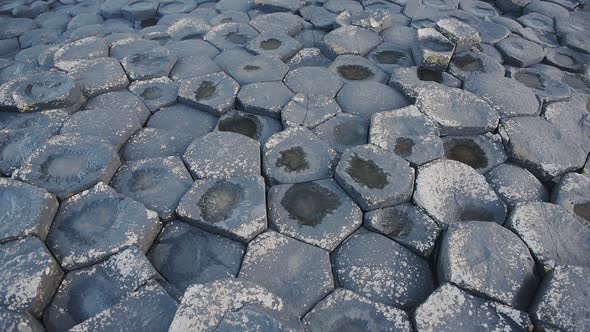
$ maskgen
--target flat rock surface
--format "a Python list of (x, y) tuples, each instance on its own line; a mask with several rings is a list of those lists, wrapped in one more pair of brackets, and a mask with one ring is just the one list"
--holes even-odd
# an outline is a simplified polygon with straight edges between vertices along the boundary
[(63, 331), (67, 330), (224, 331), (584, 331), (588, 329), (585, 269), (590, 268), (590, 0), (46, 0), (0, 0), (0, 276), (0, 330)]

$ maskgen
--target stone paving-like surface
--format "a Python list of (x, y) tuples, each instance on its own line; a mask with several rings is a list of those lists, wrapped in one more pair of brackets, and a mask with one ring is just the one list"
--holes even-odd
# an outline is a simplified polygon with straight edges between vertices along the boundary
[(590, 2), (581, 0), (0, 0), (0, 331), (433, 331), (530, 331), (590, 332)]

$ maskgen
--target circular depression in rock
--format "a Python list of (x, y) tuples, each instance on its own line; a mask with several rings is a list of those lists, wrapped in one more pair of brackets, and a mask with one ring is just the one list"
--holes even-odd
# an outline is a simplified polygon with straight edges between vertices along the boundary
[(148, 169), (143, 169), (135, 171), (132, 175), (128, 181), (128, 187), (131, 192), (140, 192), (147, 191), (151, 189), (155, 189), (163, 180), (164, 171), (160, 169), (156, 168), (150, 168)]
[(370, 69), (364, 66), (356, 65), (342, 65), (337, 67), (338, 74), (346, 79), (351, 80), (364, 80), (369, 78), (373, 76), (374, 74)]
[(374, 57), (377, 62), (381, 64), (398, 64), (402, 62), (406, 57), (406, 55), (402, 52), (396, 51), (392, 51), (386, 50), (388, 51), (381, 51), (375, 54)]
[(260, 43), (260, 48), (264, 50), (275, 50), (279, 48), (282, 44), (280, 40), (273, 38), (269, 38), (271, 39), (264, 40), (261, 42)]
[(201, 214), (204, 220), (211, 223), (218, 223), (229, 219), (233, 214), (241, 201), (244, 194), (244, 190), (240, 185), (226, 181), (222, 180), (216, 182), (213, 186), (209, 188), (197, 203), (201, 211)]
[(141, 92), (140, 96), (144, 99), (149, 100), (153, 100), (159, 98), (161, 95), (161, 89), (157, 87), (147, 87), (146, 89)]
[(488, 166), (488, 159), (483, 149), (472, 140), (465, 139), (461, 139), (444, 143), (445, 154), (447, 158), (464, 163), (476, 169), (483, 169)]
[(300, 183), (292, 185), (286, 192), (281, 201), (281, 205), (286, 209), (289, 214), (290, 218), (298, 221), (300, 225), (311, 226), (316, 226), (322, 223), (325, 217), (335, 211), (341, 204), (339, 197), (330, 190), (314, 182), (309, 182), (305, 183)]
[(94, 201), (85, 204), (76, 211), (72, 213), (58, 225), (58, 229), (65, 233), (73, 232), (77, 242), (81, 242), (87, 245), (91, 245), (102, 240), (100, 236), (110, 230), (117, 220), (120, 198), (108, 198)]
[(218, 129), (221, 131), (226, 131), (238, 133), (249, 137), (254, 139), (258, 139), (260, 135), (259, 129), (259, 121), (255, 117), (243, 116), (234, 116), (232, 117), (224, 118), (219, 121)]
[(462, 70), (470, 72), (478, 71), (482, 71), (482, 64), (480, 59), (476, 58), (471, 55), (467, 54), (468, 55), (457, 56), (453, 59), (453, 63)]
[(40, 169), (43, 179), (50, 182), (58, 182), (62, 181), (69, 182), (73, 182), (91, 171), (91, 163), (88, 157), (80, 151), (66, 151), (66, 152), (50, 156), (40, 164)]
[(574, 213), (580, 217), (588, 221), (590, 221), (590, 202), (582, 202), (584, 203), (579, 203), (574, 205)]
[(309, 169), (309, 164), (306, 159), (306, 154), (304, 150), (301, 146), (296, 146), (286, 150), (280, 151), (280, 156), (277, 160), (275, 164), (276, 167), (282, 167), (286, 171), (290, 173), (293, 172), (297, 172)]
[(348, 163), (348, 166), (346, 170), (347, 174), (357, 183), (370, 189), (383, 189), (388, 184), (387, 175), (380, 166), (379, 166), (372, 160), (363, 159), (356, 154), (354, 154)]
[(394, 148), (394, 152), (398, 155), (402, 157), (407, 157), (411, 155), (413, 151), (413, 147), (415, 146), (415, 142), (412, 139), (404, 137), (397, 137), (396, 140)]
[(198, 101), (210, 99), (215, 94), (217, 89), (215, 84), (211, 81), (203, 81), (199, 86), (195, 92), (195, 99)]

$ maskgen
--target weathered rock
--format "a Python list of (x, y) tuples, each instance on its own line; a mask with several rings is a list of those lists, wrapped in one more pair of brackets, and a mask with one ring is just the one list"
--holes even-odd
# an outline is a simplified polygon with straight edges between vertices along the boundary
[(246, 46), (248, 42), (252, 40), (258, 36), (258, 32), (248, 24), (231, 22), (218, 25), (210, 29), (203, 38), (204, 40), (209, 42), (219, 49), (222, 50), (241, 48)]
[(416, 206), (410, 203), (405, 203), (394, 206), (375, 210), (365, 213), (364, 218), (364, 226), (370, 230), (378, 232), (394, 240), (420, 255), (425, 257), (429, 257), (435, 246), (435, 242), (442, 228), (422, 210)]
[(249, 113), (272, 117), (276, 118), (280, 118), (282, 109), (293, 96), (292, 92), (281, 82), (262, 82), (244, 85), (240, 90), (237, 96), (238, 108)]
[(590, 130), (587, 124), (590, 120), (590, 116), (588, 110), (590, 107), (590, 96), (583, 94), (573, 94), (569, 101), (560, 101), (548, 104), (544, 108), (544, 118), (560, 130), (560, 132), (567, 135), (585, 150), (585, 152), (590, 152)]
[(188, 289), (179, 306), (170, 328), (170, 332), (178, 332), (190, 330), (207, 331), (234, 331), (241, 330), (278, 331), (302, 331), (297, 315), (285, 300), (258, 285), (244, 280), (230, 279), (224, 279), (210, 283), (194, 285)]
[(7, 331), (19, 331), (41, 332), (46, 331), (42, 324), (37, 321), (31, 314), (27, 313), (20, 313), (3, 308), (0, 308), (0, 329)]
[(266, 229), (266, 205), (263, 177), (253, 175), (227, 178), (223, 179), (199, 180), (195, 181), (192, 187), (184, 196), (178, 205), (176, 212), (181, 219), (198, 227), (247, 243), (260, 233)]
[(414, 183), (414, 169), (410, 167), (408, 162), (390, 152), (371, 144), (350, 148), (343, 153), (335, 172), (335, 179), (342, 187), (359, 205), (365, 211), (403, 203), (411, 199)]
[(218, 116), (231, 109), (234, 108), (234, 103), (240, 87), (236, 81), (226, 74), (222, 72), (218, 72), (191, 79), (185, 80), (180, 83), (178, 94), (179, 101), (187, 105), (210, 113), (216, 116)]
[(66, 71), (70, 77), (76, 81), (76, 83), (80, 88), (84, 95), (90, 98), (109, 92), (126, 88), (130, 84), (125, 72), (118, 61), (112, 58), (101, 57), (92, 59), (80, 60), (75, 60), (61, 61), (56, 63), (56, 67)]
[(450, 61), (455, 49), (455, 44), (433, 28), (417, 29), (418, 39), (417, 44), (413, 45), (412, 50), (414, 61), (420, 68), (433, 71), (445, 71)]
[(161, 77), (143, 81), (136, 81), (129, 86), (129, 90), (134, 94), (139, 97), (152, 112), (156, 112), (162, 107), (170, 106), (176, 103), (178, 92), (178, 85), (167, 77)]
[(447, 332), (464, 330), (473, 331), (482, 329), (489, 330), (501, 330), (527, 332), (533, 329), (533, 325), (527, 313), (513, 309), (508, 306), (474, 296), (446, 282), (433, 292), (428, 299), (417, 308), (414, 314), (414, 320), (417, 331), (442, 331)]
[(207, 232), (175, 219), (165, 226), (149, 252), (148, 257), (153, 265), (171, 285), (183, 293), (191, 285), (197, 283), (206, 283), (225, 278), (236, 277), (245, 251), (245, 246), (239, 243), (218, 235)]
[(297, 126), (304, 126), (312, 130), (315, 127), (342, 112), (341, 111), (340, 107), (333, 98), (320, 95), (307, 96), (302, 94), (297, 94), (285, 105), (281, 111), (281, 121), (284, 127)]
[(394, 68), (399, 66), (404, 67), (409, 67), (414, 66), (414, 62), (411, 50), (404, 48), (393, 42), (386, 42), (381, 43), (381, 44), (368, 54), (368, 58), (375, 63), (375, 65), (386, 73), (390, 74)]
[(268, 195), (269, 223), (280, 233), (327, 250), (332, 251), (348, 236), (354, 232), (360, 225), (362, 221), (362, 212), (338, 185), (332, 180), (321, 180), (312, 182), (273, 186), (269, 191)]
[(548, 181), (570, 171), (581, 168), (585, 161), (585, 153), (580, 144), (568, 136), (562, 134), (559, 129), (544, 119), (537, 117), (516, 117), (501, 120), (499, 132), (502, 137), (506, 151), (513, 162), (528, 169), (532, 173), (544, 181)]
[(34, 237), (27, 238), (6, 243), (0, 245), (0, 290), (0, 305), (12, 311), (27, 312), (39, 318), (45, 306), (49, 303), (63, 276), (62, 270), (42, 241)]
[(44, 241), (46, 237), (58, 207), (58, 203), (54, 195), (43, 189), (14, 180), (0, 178), (0, 242), (11, 240), (28, 236), (35, 236)]
[(442, 35), (455, 44), (455, 52), (459, 53), (462, 52), (469, 51), (480, 44), (481, 39), (478, 32), (469, 25), (455, 18), (440, 19), (436, 24), (436, 28)]
[(135, 247), (131, 247), (89, 268), (70, 272), (66, 275), (51, 303), (46, 309), (43, 316), (44, 323), (48, 331), (61, 331), (66, 330), (90, 318), (111, 307), (128, 295), (146, 284), (149, 280), (157, 277), (157, 273), (142, 253)]
[(240, 134), (256, 140), (263, 144), (274, 134), (281, 131), (283, 127), (279, 121), (273, 118), (235, 110), (233, 110), (225, 113), (220, 117), (215, 130), (219, 131), (232, 132)]
[(288, 70), (288, 66), (275, 56), (267, 55), (255, 55), (243, 50), (230, 50), (225, 51), (215, 58), (215, 62), (239, 83), (244, 84), (262, 82), (281, 81), (284, 77)]
[(563, 176), (558, 184), (553, 190), (551, 200), (552, 202), (561, 206), (571, 213), (575, 215), (588, 225), (590, 225), (590, 216), (588, 213), (588, 209), (590, 206), (590, 178), (585, 175), (571, 172)]
[(131, 80), (135, 80), (150, 79), (164, 76), (168, 76), (177, 59), (176, 55), (164, 47), (158, 47), (151, 49), (145, 50), (140, 53), (136, 53), (126, 57), (121, 60), (121, 63)]
[(547, 330), (588, 330), (590, 326), (586, 318), (585, 319), (590, 299), (585, 289), (590, 281), (589, 278), (590, 269), (586, 267), (562, 266), (558, 266), (546, 276), (539, 288), (536, 298), (531, 305), (530, 312), (536, 328)]
[(520, 67), (527, 67), (541, 62), (545, 55), (543, 48), (537, 44), (516, 35), (513, 35), (501, 41), (497, 45), (498, 49), (504, 57), (505, 63)]
[(504, 150), (500, 135), (494, 135), (488, 134), (476, 136), (448, 136), (442, 138), (445, 157), (448, 159), (459, 161), (468, 165), (480, 172), (484, 174), (493, 168), (503, 163), (507, 160), (507, 156)]
[(222, 132), (216, 131), (196, 139), (190, 144), (183, 156), (183, 159), (192, 175), (194, 179), (213, 178), (220, 178), (237, 176), (260, 175), (260, 144), (256, 141), (243, 135), (231, 132)]
[(274, 33), (268, 34), (265, 33), (250, 41), (247, 46), (247, 49), (255, 54), (273, 56), (280, 58), (282, 61), (286, 61), (293, 57), (303, 46), (295, 39), (285, 34)]
[(141, 204), (117, 192), (103, 183), (99, 183), (93, 187), (62, 202), (49, 233), (47, 239), (48, 246), (64, 269), (71, 270), (91, 265), (130, 246), (136, 246), (144, 252), (148, 250), (160, 229), (161, 225), (156, 213), (147, 209)]
[(217, 118), (210, 114), (181, 104), (177, 104), (173, 106), (163, 108), (152, 116), (147, 123), (147, 127), (166, 130), (177, 133), (184, 134), (191, 136), (193, 139), (205, 135), (213, 130), (217, 122)]
[(336, 152), (332, 149), (323, 141), (308, 130), (302, 127), (295, 126), (287, 129), (270, 137), (263, 148), (263, 170), (267, 179), (271, 184), (286, 183), (294, 183), (312, 181), (332, 177), (333, 172), (335, 165), (335, 160)]
[(170, 221), (175, 217), (174, 212), (181, 199), (194, 182), (190, 174), (179, 157), (167, 157), (165, 158), (154, 158), (125, 163), (119, 169), (111, 181), (112, 187), (119, 192), (145, 205), (145, 207), (157, 213), (163, 221)]
[(206, 55), (191, 55), (180, 58), (178, 58), (176, 63), (170, 72), (170, 77), (176, 81), (189, 80), (209, 74), (213, 74), (215, 73), (222, 74), (222, 69)]
[(527, 170), (512, 164), (505, 163), (498, 166), (486, 173), (486, 180), (494, 190), (498, 196), (502, 199), (509, 209), (513, 208), (519, 203), (540, 201), (548, 201), (548, 194), (547, 190), (539, 180), (531, 173)]
[(70, 134), (54, 136), (33, 153), (17, 172), (13, 174), (13, 178), (41, 187), (54, 194), (60, 199), (64, 199), (74, 194), (89, 188), (101, 181), (108, 182), (114, 174), (121, 163), (115, 151), (107, 142), (91, 136), (82, 136)]
[(338, 75), (342, 80), (346, 82), (369, 81), (373, 81), (383, 83), (387, 83), (389, 77), (368, 59), (357, 55), (339, 55), (331, 64), (328, 69)]
[(201, 18), (195, 17), (186, 17), (179, 20), (167, 28), (167, 33), (172, 39), (177, 40), (183, 40), (198, 39), (203, 37), (211, 28), (211, 27), (207, 21)]
[(382, 235), (366, 231), (361, 229), (350, 237), (336, 250), (334, 258), (335, 262), (335, 272), (341, 286), (367, 297), (372, 300), (405, 309), (413, 308), (424, 300), (432, 291), (434, 287), (430, 270), (426, 260), (388, 238)]
[(297, 93), (309, 96), (323, 95), (329, 97), (334, 97), (343, 86), (342, 80), (336, 75), (325, 68), (308, 66), (304, 66), (290, 71), (285, 77), (284, 81), (288, 88)]
[(352, 26), (346, 26), (333, 30), (326, 35), (321, 46), (323, 52), (329, 57), (333, 59), (342, 54), (365, 55), (382, 42), (382, 38), (374, 31), (369, 29)]
[(249, 280), (266, 288), (291, 305), (299, 316), (304, 314), (333, 289), (334, 284), (328, 252), (318, 248), (279, 234), (273, 231), (269, 231), (262, 234), (250, 242), (240, 270), (239, 278)]
[(321, 331), (338, 330), (349, 328), (358, 328), (362, 330), (389, 331), (412, 331), (410, 320), (407, 313), (395, 307), (386, 305), (373, 301), (342, 288), (338, 288), (316, 305), (303, 319), (303, 324), (307, 331), (317, 332)]
[(45, 73), (35, 75), (20, 83), (16, 89), (12, 93), (12, 97), (16, 105), (21, 112), (26, 112), (39, 111), (48, 109), (65, 108), (74, 104), (81, 98), (81, 93), (80, 89), (73, 80), (66, 75), (55, 73)]
[(329, 144), (337, 153), (341, 153), (345, 150), (354, 146), (366, 144), (368, 140), (369, 125), (367, 121), (357, 116), (350, 114), (346, 114), (340, 113), (323, 123), (313, 129), (313, 133)]
[(364, 81), (360, 82), (346, 83), (336, 96), (336, 100), (344, 112), (357, 115), (367, 120), (375, 113), (404, 107), (409, 105), (409, 101), (398, 91), (382, 83), (369, 81)]
[(590, 245), (590, 229), (560, 206), (549, 203), (531, 202), (532, 203), (520, 204), (515, 207), (505, 225), (519, 235), (527, 245), (538, 263), (542, 271), (548, 272), (558, 265), (590, 266), (589, 258), (585, 253)]

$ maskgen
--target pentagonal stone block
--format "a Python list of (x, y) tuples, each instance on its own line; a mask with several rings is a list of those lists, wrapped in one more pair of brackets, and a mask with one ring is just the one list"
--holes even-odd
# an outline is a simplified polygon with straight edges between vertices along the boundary
[(530, 331), (534, 327), (527, 313), (498, 303), (474, 296), (446, 282), (438, 288), (428, 299), (417, 308), (414, 314), (414, 320), (417, 331), (442, 331), (446, 332), (466, 330), (473, 331), (480, 329), (484, 326), (486, 330)]
[(209, 30), (203, 39), (214, 45), (216, 47), (221, 50), (235, 49), (245, 47), (247, 43), (258, 36), (258, 32), (248, 24), (242, 23), (231, 22), (221, 24), (214, 27)]
[(48, 109), (65, 108), (74, 104), (81, 98), (81, 93), (80, 89), (73, 80), (64, 74), (54, 73), (44, 73), (32, 76), (21, 83), (12, 93), (12, 97), (16, 105), (21, 112), (27, 112), (44, 110)]
[(129, 91), (139, 97), (152, 112), (156, 112), (162, 107), (170, 106), (176, 103), (178, 92), (178, 85), (167, 77), (162, 77), (149, 80), (141, 81), (136, 81), (129, 86)]
[(252, 40), (247, 44), (246, 48), (250, 51), (256, 54), (272, 56), (280, 58), (282, 61), (286, 61), (293, 57), (303, 46), (295, 39), (285, 34), (275, 33), (266, 34), (265, 33)]
[(372, 51), (367, 56), (376, 66), (389, 75), (396, 66), (408, 67), (415, 66), (411, 50), (401, 47), (397, 44), (392, 42), (383, 42)]
[(98, 330), (122, 330), (127, 329), (142, 330), (146, 331), (151, 330), (155, 331), (168, 329), (174, 317), (178, 303), (155, 281), (149, 281), (147, 284), (123, 298), (114, 305), (70, 329), (76, 332)]
[(109, 49), (108, 43), (105, 39), (97, 37), (88, 37), (65, 44), (56, 50), (53, 56), (54, 62), (62, 61), (66, 60), (89, 59), (101, 57), (108, 57)]
[(494, 190), (498, 196), (502, 199), (509, 209), (514, 208), (519, 203), (539, 201), (548, 201), (548, 194), (547, 190), (539, 180), (531, 173), (525, 169), (511, 164), (501, 164), (487, 173), (485, 176), (487, 181)]
[(506, 227), (514, 231), (527, 245), (543, 271), (548, 272), (558, 265), (590, 266), (590, 259), (587, 254), (590, 246), (590, 231), (588, 227), (561, 207), (550, 203), (533, 202), (524, 204), (520, 204), (515, 207), (506, 223)]
[(412, 53), (414, 58), (414, 62), (421, 68), (433, 71), (445, 71), (450, 61), (455, 49), (455, 44), (433, 28), (417, 29), (418, 39), (418, 43), (412, 47)]
[(321, 95), (317, 96), (306, 96), (302, 94), (297, 94), (284, 106), (281, 112), (281, 120), (284, 127), (295, 126), (304, 126), (310, 129), (312, 129), (323, 122), (341, 112), (340, 107), (333, 98)]
[(27, 313), (20, 313), (3, 308), (0, 308), (0, 328), (5, 331), (13, 331), (24, 330), (32, 332), (41, 332), (46, 331), (42, 324), (37, 321), (31, 314)]
[(578, 217), (587, 224), (590, 224), (590, 178), (585, 175), (571, 172), (563, 176), (557, 186), (553, 190), (551, 201), (554, 203), (559, 205)]
[(258, 142), (243, 135), (231, 132), (222, 132), (216, 131), (194, 140), (183, 155), (183, 159), (187, 165), (191, 173), (195, 179), (210, 178), (218, 178), (251, 175), (260, 175), (260, 148)]
[(576, 93), (572, 95), (571, 99), (567, 101), (550, 103), (544, 107), (544, 118), (555, 126), (564, 134), (568, 135), (582, 146), (586, 152), (590, 152), (590, 129), (585, 125), (588, 120), (588, 109), (590, 109), (590, 96)]
[(434, 161), (419, 167), (413, 199), (416, 204), (421, 207), (433, 218), (440, 223), (448, 224), (474, 220), (495, 222), (502, 224), (506, 216), (506, 207), (486, 181), (484, 177), (472, 168), (460, 162), (442, 159)]
[(179, 157), (167, 157), (165, 158), (159, 158), (145, 159), (133, 162), (127, 162), (121, 166), (111, 181), (113, 188), (119, 192), (145, 205), (146, 208), (156, 212), (163, 221), (168, 221), (174, 218), (174, 212), (181, 199), (191, 186), (193, 182), (192, 178)]
[(442, 138), (444, 150), (444, 154), (447, 159), (455, 160), (467, 164), (481, 173), (484, 174), (498, 165), (503, 163), (508, 159), (503, 147), (500, 135), (488, 134), (476, 136), (448, 136)]
[(131, 245), (138, 247), (146, 253), (160, 229), (160, 223), (156, 213), (147, 209), (141, 204), (119, 193), (102, 183), (98, 184), (90, 189), (72, 197), (61, 204), (47, 239), (47, 243), (58, 260), (65, 269), (72, 270), (93, 264)]
[(70, 272), (65, 277), (51, 303), (45, 310), (43, 317), (46, 328), (50, 331), (61, 331), (66, 330), (96, 315), (114, 305), (127, 295), (135, 291), (151, 279), (157, 277), (157, 273), (142, 253), (135, 247), (131, 247), (110, 257), (106, 260), (91, 267)]
[(203, 55), (192, 55), (180, 58), (179, 58), (170, 73), (170, 76), (173, 80), (178, 81), (190, 79), (208, 74), (217, 73), (222, 71), (220, 67), (207, 56)]
[(313, 133), (329, 144), (337, 153), (341, 153), (345, 150), (354, 146), (366, 144), (368, 141), (369, 123), (360, 117), (350, 114), (346, 114), (340, 113), (324, 122), (313, 129)]
[(142, 52), (133, 54), (122, 59), (121, 63), (127, 74), (131, 80), (138, 80), (155, 78), (163, 76), (168, 76), (177, 59), (176, 55), (164, 47), (151, 48)]
[(336, 100), (344, 112), (357, 115), (368, 120), (375, 113), (404, 107), (409, 105), (409, 101), (398, 91), (382, 83), (369, 81), (348, 83), (337, 93)]
[(500, 77), (492, 74), (472, 73), (464, 82), (464, 89), (469, 91), (477, 95), (488, 102), (498, 113), (502, 117), (526, 115), (537, 115), (539, 112), (539, 102), (533, 91), (514, 79)]
[(338, 288), (315, 306), (303, 319), (303, 323), (307, 331), (316, 332), (332, 330), (341, 330), (345, 328), (357, 327), (362, 330), (367, 329), (378, 331), (413, 331), (408, 314), (402, 310), (373, 301), (342, 288)]
[(290, 71), (285, 77), (284, 82), (294, 92), (309, 96), (322, 95), (330, 97), (334, 97), (341, 88), (343, 84), (342, 80), (336, 75), (327, 69), (325, 68), (309, 66), (304, 66)]
[(373, 145), (363, 145), (347, 149), (342, 156), (335, 171), (335, 179), (342, 187), (359, 205), (365, 211), (410, 201), (414, 185), (414, 169), (410, 167), (409, 163), (401, 158), (385, 150)]
[(300, 316), (306, 312), (333, 289), (334, 285), (328, 252), (316, 247), (293, 239), (269, 230), (250, 242), (240, 271), (239, 278), (254, 282), (266, 288), (286, 301), (295, 309), (296, 313)]
[(537, 44), (516, 35), (513, 35), (499, 42), (496, 46), (503, 56), (505, 63), (520, 67), (527, 67), (541, 62), (545, 56), (545, 53), (542, 47)]
[(455, 52), (459, 53), (460, 52), (468, 51), (479, 45), (481, 39), (476, 29), (465, 23), (455, 18), (447, 18), (438, 21), (436, 24), (436, 29), (444, 36), (453, 43), (455, 44)]
[(233, 108), (236, 96), (240, 87), (236, 81), (223, 72), (209, 74), (192, 79), (185, 80), (180, 83), (178, 94), (179, 101), (187, 105), (210, 113), (214, 115), (218, 116)]
[(54, 136), (32, 154), (19, 170), (13, 174), (13, 177), (45, 189), (54, 194), (60, 199), (64, 199), (74, 194), (89, 188), (100, 181), (108, 182), (116, 171), (120, 164), (120, 160), (112, 146), (106, 142), (95, 137), (69, 134), (65, 135)]
[(244, 85), (240, 90), (237, 96), (238, 105), (241, 110), (251, 113), (260, 115), (269, 116), (276, 118), (280, 118), (283, 107), (292, 98), (293, 94), (282, 82), (263, 82)]
[(346, 240), (335, 252), (335, 272), (341, 286), (375, 301), (405, 309), (413, 308), (424, 300), (432, 291), (434, 287), (430, 270), (427, 261), (409, 250), (384, 236), (361, 229)]
[(178, 332), (190, 330), (207, 331), (225, 331), (250, 330), (269, 331), (273, 330), (280, 331), (298, 331), (302, 330), (297, 316), (285, 300), (258, 285), (244, 280), (224, 279), (210, 283), (194, 285), (188, 289), (179, 306), (170, 328), (170, 332)]
[(204, 112), (179, 104), (172, 106), (163, 108), (152, 116), (147, 123), (148, 127), (170, 131), (172, 132), (185, 134), (193, 138), (200, 137), (212, 131), (217, 123), (217, 117)]
[(70, 77), (75, 80), (78, 85), (85, 96), (92, 97), (112, 91), (123, 89), (129, 85), (129, 81), (124, 70), (116, 59), (110, 58), (93, 58), (95, 59), (82, 60), (60, 61), (55, 66), (67, 72)]
[(156, 269), (161, 273), (164, 278), (180, 291), (184, 292), (190, 285), (197, 283), (205, 283), (225, 278), (236, 277), (245, 251), (244, 245), (221, 236), (206, 232), (176, 219), (165, 226), (149, 252), (148, 257)]
[(29, 237), (24, 239), (10, 242), (0, 245), (0, 290), (0, 305), (11, 311), (28, 312), (37, 317), (41, 315), (42, 311), (50, 301), (63, 276), (63, 271), (45, 246), (42, 241), (34, 237)]
[(193, 140), (192, 136), (181, 133), (173, 132), (169, 130), (146, 127), (138, 130), (127, 142), (122, 149), (122, 153), (123, 159), (127, 161), (151, 158), (175, 156), (180, 157), (183, 155), (187, 148)]
[(242, 176), (223, 179), (197, 180), (181, 200), (176, 211), (180, 218), (194, 225), (215, 233), (221, 234), (243, 242), (247, 242), (266, 229), (266, 209), (264, 181), (261, 176)]
[(550, 180), (563, 174), (581, 168), (585, 163), (585, 152), (579, 144), (567, 135), (563, 135), (558, 128), (542, 118), (534, 117), (503, 118), (499, 131), (504, 141), (507, 153), (516, 164), (526, 168), (542, 180)]
[(536, 288), (537, 280), (535, 273), (535, 262), (524, 242), (515, 233), (495, 223), (473, 221), (460, 224), (449, 225), (448, 229), (443, 234), (438, 253), (437, 269), (439, 282), (450, 282), (462, 288), (487, 297), (515, 308), (522, 309), (526, 308)]
[(321, 47), (324, 54), (333, 59), (342, 54), (365, 55), (382, 42), (382, 38), (374, 31), (369, 29), (352, 26), (343, 26), (328, 33), (324, 38)]
[(308, 130), (302, 127), (292, 127), (272, 136), (266, 143), (263, 148), (263, 167), (264, 173), (267, 178), (272, 184), (306, 182), (331, 177), (334, 169), (336, 153), (324, 142)]
[(250, 25), (262, 33), (283, 33), (290, 36), (294, 36), (303, 30), (304, 20), (300, 17), (291, 13), (281, 12), (273, 12), (275, 13), (265, 14), (261, 13), (251, 20)]
[(586, 290), (589, 283), (590, 268), (585, 267), (563, 266), (557, 266), (553, 271), (546, 275), (529, 310), (536, 327), (548, 330), (556, 329), (565, 331), (588, 330), (590, 325), (585, 317), (588, 311), (588, 304), (590, 299)]
[(45, 240), (53, 219), (58, 207), (58, 203), (54, 195), (49, 193), (43, 189), (14, 180), (0, 178), (0, 242), (33, 235), (43, 240)]
[(254, 55), (244, 50), (230, 50), (225, 51), (215, 58), (216, 63), (237, 81), (241, 84), (246, 84), (260, 82), (281, 81), (284, 77), (288, 70), (288, 66), (282, 62), (279, 58), (267, 55)]
[(420, 165), (443, 156), (443, 148), (442, 141), (439, 137), (439, 132), (437, 124), (420, 112), (414, 105), (395, 110), (376, 113), (371, 117), (371, 123), (369, 137), (370, 143), (392, 152), (408, 161), (414, 165)]
[(173, 24), (168, 27), (167, 33), (172, 39), (177, 40), (185, 40), (202, 38), (210, 29), (212, 27), (204, 19), (196, 17), (186, 17), (180, 19)]
[(416, 106), (439, 125), (441, 135), (474, 135), (492, 131), (497, 127), (499, 119), (497, 111), (490, 106), (486, 101), (467, 91), (436, 85), (432, 85), (420, 92), (416, 100)]
[(269, 215), (269, 222), (274, 228), (281, 233), (327, 250), (332, 251), (362, 223), (362, 212), (338, 185), (333, 180), (321, 180), (312, 182), (273, 186), (268, 193)]
[(395, 206), (375, 210), (365, 213), (364, 218), (364, 226), (370, 230), (378, 232), (394, 240), (420, 255), (426, 257), (430, 256), (435, 246), (435, 243), (442, 228), (422, 210), (416, 206), (410, 203), (404, 203)]
[(328, 68), (346, 82), (365, 81), (372, 81), (384, 83), (387, 83), (389, 77), (369, 60), (363, 57), (355, 55), (339, 55)]
[(275, 133), (282, 131), (283, 127), (279, 121), (273, 118), (234, 110), (225, 113), (220, 117), (216, 127), (216, 131), (227, 131), (241, 134), (256, 140), (263, 144)]

